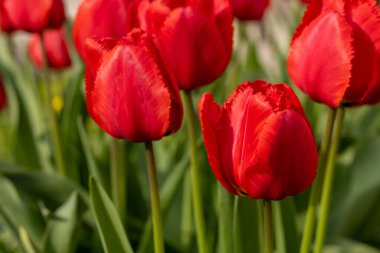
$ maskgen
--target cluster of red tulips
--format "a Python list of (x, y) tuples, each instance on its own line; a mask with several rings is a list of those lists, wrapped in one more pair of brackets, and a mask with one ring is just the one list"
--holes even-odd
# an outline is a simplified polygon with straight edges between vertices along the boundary
[[(181, 127), (185, 108), (191, 158), (192, 203), (199, 253), (207, 253), (202, 193), (200, 185), (202, 171), (198, 163), (197, 128), (200, 124), (210, 167), (221, 185), (231, 194), (263, 200), (265, 253), (274, 252), (271, 218), (271, 202), (301, 193), (312, 185), (305, 228), (300, 253), (310, 252), (314, 230), (316, 235), (313, 252), (320, 253), (323, 249), (334, 168), (334, 160), (337, 150), (346, 107), (353, 107), (380, 102), (380, 10), (375, 0), (319, 0), (301, 1), (307, 4), (304, 16), (293, 36), (287, 61), (288, 74), (295, 85), (313, 100), (329, 107), (330, 113), (319, 154), (313, 132), (299, 100), (289, 84), (273, 85), (265, 81), (248, 81), (240, 84), (221, 106), (216, 103), (211, 93), (204, 94), (194, 108), (193, 90), (212, 83), (224, 73), (233, 55), (233, 17), (242, 21), (261, 20), (270, 3), (266, 0), (83, 0), (77, 12), (72, 29), (72, 37), (79, 56), (85, 64), (85, 90), (87, 111), (100, 128), (113, 137), (136, 142), (144, 142), (146, 149), (154, 233), (155, 253), (164, 253), (159, 196), (152, 142), (177, 132)], [(37, 69), (62, 69), (72, 65), (62, 24), (66, 21), (62, 0), (0, 0), (0, 28), (6, 33), (22, 30), (34, 34), (30, 40), (28, 52)], [(55, 133), (53, 121), (51, 138), (55, 151), (54, 161), (57, 167), (62, 167), (64, 162)], [(4, 107), (6, 99), (4, 88), (0, 84), (0, 108)]]

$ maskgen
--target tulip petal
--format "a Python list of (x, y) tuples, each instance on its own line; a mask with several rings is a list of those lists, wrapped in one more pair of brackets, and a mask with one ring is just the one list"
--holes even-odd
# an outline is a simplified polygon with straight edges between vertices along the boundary
[[(220, 126), (219, 125), (221, 117), (221, 110), (218, 105), (214, 101), (211, 93), (206, 93), (208, 94), (203, 95), (199, 102), (198, 109), (199, 107), (199, 114), (204, 142), (210, 166), (219, 182), (232, 194), (238, 195), (239, 194), (236, 188), (236, 183), (235, 186), (231, 180), (230, 174), (231, 176), (232, 167), (228, 167), (229, 165), (223, 163), (223, 156), (220, 149), (222, 147), (219, 130)], [(227, 174), (227, 170), (231, 171)]]
[(42, 31), (48, 20), (49, 16), (49, 11), (52, 7), (53, 3), (53, 0), (24, 1), (22, 0), (15, 0), (13, 1), (4, 1), (4, 8), (9, 15), (8, 16), (10, 20), (14, 27), (25, 30), (29, 32), (38, 32)]
[(352, 39), (352, 28), (342, 16), (335, 12), (330, 12), (320, 16), (312, 22), (304, 29), (300, 35), (292, 44), (287, 62), (288, 70), (290, 76), (295, 84), (315, 101), (324, 103), (336, 109), (342, 100), (346, 90), (349, 85), (351, 74), (351, 61), (353, 56)]
[[(353, 22), (359, 26), (362, 31), (370, 38), (377, 53), (369, 53), (365, 55), (369, 58), (374, 58), (374, 67), (369, 70), (373, 71), (372, 79), (366, 93), (362, 98), (361, 103), (367, 103), (371, 104), (376, 103), (380, 101), (380, 10), (375, 1), (371, 0), (356, 0), (350, 5), (351, 14), (350, 16)], [(364, 65), (367, 60), (360, 62)]]
[[(170, 79), (169, 74), (165, 71), (161, 61), (157, 57), (158, 53), (152, 50), (153, 43), (150, 38), (140, 31), (132, 32), (124, 39), (119, 40), (113, 49), (109, 51), (108, 44), (104, 47), (98, 47), (97, 55), (101, 55), (97, 68), (89, 68), (88, 75), (89, 86), (87, 90), (89, 94), (88, 110), (94, 119), (106, 132), (115, 137), (128, 139), (133, 141), (157, 140), (179, 129), (182, 118), (182, 109), (178, 91)], [(95, 70), (93, 77), (90, 72)]]
[(260, 198), (264, 199), (277, 200), (303, 191), (310, 186), (316, 175), (318, 155), (313, 135), (308, 123), (302, 115), (292, 110), (286, 110), (281, 112), (275, 113), (268, 117), (262, 130), (259, 137), (253, 162), (245, 164), (246, 168), (243, 168), (241, 178), (243, 187), (250, 197), (255, 199)]
[(127, 7), (124, 0), (85, 0), (79, 7), (73, 26), (73, 38), (76, 48), (82, 59), (86, 59), (85, 44), (86, 38), (101, 37), (119, 37), (126, 36), (130, 29), (129, 25), (130, 21), (130, 15), (127, 14)]

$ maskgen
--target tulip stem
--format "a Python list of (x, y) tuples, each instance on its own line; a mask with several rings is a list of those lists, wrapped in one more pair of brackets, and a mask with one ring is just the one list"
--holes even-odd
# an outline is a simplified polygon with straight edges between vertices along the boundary
[(332, 144), (329, 152), (328, 157), (322, 191), (321, 204), (320, 211), (320, 215), (316, 233), (315, 253), (322, 253), (324, 243), (329, 210), (331, 195), (333, 181), (334, 177), (335, 167), (335, 160), (340, 140), (341, 131), (344, 119), (344, 109), (345, 108), (341, 107), (337, 109), (336, 121), (333, 135)]
[(270, 200), (264, 200), (263, 204), (263, 208), (264, 228), (264, 252), (267, 253), (273, 253), (273, 229), (272, 210), (272, 204)]
[(193, 205), (195, 218), (195, 222), (198, 242), (198, 249), (199, 253), (207, 253), (207, 249), (205, 227), (205, 223), (203, 213), (203, 208), (201, 190), (200, 174), (199, 169), (198, 148), (196, 142), (197, 138), (196, 129), (196, 118), (194, 109), (193, 105), (192, 96), (190, 92), (184, 92), (184, 100), (185, 108), (187, 119), (187, 123), (188, 133), (190, 138), (191, 160), (191, 177), (192, 187)]
[(123, 223), (126, 224), (126, 175), (125, 170), (126, 172), (124, 156), (125, 144), (123, 140), (119, 140), (113, 137), (111, 140), (111, 193), (112, 199), (115, 205), (119, 215)]
[(334, 123), (336, 116), (336, 110), (330, 108), (329, 110), (328, 117), (325, 128), (319, 154), (319, 160), (317, 173), (318, 173), (317, 179), (313, 185), (310, 193), (308, 205), (305, 225), (301, 244), (300, 253), (309, 253), (310, 251), (311, 240), (314, 232), (316, 217), (316, 212), (317, 208), (320, 198), (322, 181), (324, 177), (327, 157), (328, 151), (330, 147), (331, 141), (331, 137), (333, 130)]
[(163, 230), (161, 210), (160, 203), (158, 185), (156, 172), (156, 168), (154, 155), (152, 142), (148, 140), (145, 144), (146, 155), (148, 172), (150, 192), (151, 204), (152, 215), (153, 223), (154, 243), (155, 253), (164, 253), (164, 247)]
[(49, 132), (51, 140), (53, 147), (53, 152), (57, 169), (63, 176), (67, 175), (65, 168), (60, 142), (59, 133), (56, 116), (52, 107), (52, 97), (51, 84), (48, 73), (48, 61), (46, 49), (43, 40), (43, 35), (41, 32), (39, 35), (41, 45), (43, 62), (42, 74), (44, 79), (44, 84), (46, 95), (46, 103), (49, 128)]

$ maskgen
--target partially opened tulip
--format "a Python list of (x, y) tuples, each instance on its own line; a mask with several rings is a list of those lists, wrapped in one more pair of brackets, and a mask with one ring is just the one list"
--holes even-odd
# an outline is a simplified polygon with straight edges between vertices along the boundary
[(294, 35), (291, 45), (287, 63), (289, 74), (294, 83), (314, 100), (325, 104), (335, 109), (340, 105), (354, 106), (378, 103), (380, 99), (380, 12), (375, 0), (357, 0), (353, 1), (345, 0), (311, 0), (301, 23)]
[(314, 136), (298, 99), (289, 86), (282, 84), (272, 85), (263, 81), (244, 82), (236, 89), (225, 103), (220, 107), (216, 104), (210, 93), (204, 94), (199, 103), (199, 112), (203, 136), (210, 166), (219, 182), (231, 193), (237, 195), (247, 195), (254, 199), (277, 200), (302, 192), (311, 185), (316, 176), (317, 162), (318, 156)]
[(43, 38), (43, 45), (41, 45), (41, 40), (39, 34), (34, 34), (31, 39), (29, 43), (29, 51), (28, 49), (29, 56), (35, 65), (39, 68), (43, 68), (44, 64), (44, 55), (43, 50), (46, 50), (47, 63), (48, 67), (55, 69), (62, 69), (70, 66), (71, 62), (65, 38), (64, 32), (61, 28), (56, 30), (47, 30), (42, 34)]
[(269, 0), (230, 0), (230, 1), (234, 16), (240, 20), (260, 20), (263, 16), (269, 5)]
[(191, 1), (169, 0), (167, 1), (153, 1), (149, 7), (141, 8), (146, 16), (146, 23), (144, 29), (157, 35), (160, 42), (160, 48), (168, 61), (169, 66), (171, 67), (181, 89), (189, 91), (200, 86), (206, 85), (217, 79), (224, 71), (231, 57), (232, 51), (232, 36), (233, 30), (232, 26), (233, 18), (231, 9), (228, 0), (197, 0)]
[(88, 39), (86, 45), (87, 62), (86, 60), (86, 93), (87, 107), (91, 116), (101, 128), (114, 137), (126, 139), (137, 142), (158, 140), (165, 136), (177, 131), (181, 125), (183, 113), (179, 92), (164, 62), (161, 58), (152, 38), (140, 30), (133, 30), (127, 37), (119, 38)]
[(65, 19), (64, 7), (62, 1), (63, 0), (36, 0), (32, 1), (18, 0), (2, 0), (1, 16), (7, 17), (9, 22), (9, 27), (11, 27), (15, 30), (23, 30), (29, 32), (39, 33), (48, 28), (58, 28), (64, 23)]
[(75, 45), (80, 56), (85, 60), (85, 39), (93, 37), (121, 37), (126, 36), (131, 29), (138, 26), (137, 11), (139, 0), (134, 0), (130, 1), (124, 0), (84, 0), (81, 4), (76, 15), (73, 26), (73, 37)]

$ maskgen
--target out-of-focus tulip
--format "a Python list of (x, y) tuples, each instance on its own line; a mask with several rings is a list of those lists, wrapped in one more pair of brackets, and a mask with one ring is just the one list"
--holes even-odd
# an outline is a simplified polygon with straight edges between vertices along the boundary
[(140, 0), (84, 0), (81, 4), (76, 15), (73, 26), (73, 37), (75, 45), (80, 56), (85, 60), (85, 51), (84, 46), (86, 38), (97, 37), (121, 37), (126, 36), (131, 29), (137, 27), (138, 25), (137, 11)]
[(41, 32), (45, 29), (50, 28), (58, 28), (64, 23), (65, 19), (64, 8), (62, 0), (35, 0), (31, 1), (21, 0), (2, 0), (1, 16), (6, 17), (7, 22), (9, 27), (13, 28), (15, 30), (23, 30), (29, 32), (34, 32), (36, 33)]
[(234, 16), (240, 20), (260, 20), (263, 16), (269, 5), (269, 0), (230, 0), (230, 1)]
[(125, 37), (117, 39), (113, 38), (91, 39), (86, 40), (86, 99), (88, 111), (97, 124), (105, 131), (115, 137), (137, 142), (157, 140), (178, 130), (181, 124), (183, 116), (182, 107), (178, 89), (160, 56), (152, 37), (141, 31), (136, 29)]
[(160, 42), (160, 48), (175, 76), (181, 89), (189, 91), (197, 87), (205, 85), (217, 79), (224, 71), (231, 57), (232, 49), (233, 18), (231, 9), (228, 0), (169, 0), (165, 1), (153, 1), (149, 7), (140, 8), (140, 16), (146, 15), (145, 26), (141, 23), (142, 28), (157, 35)]
[(5, 107), (6, 103), (6, 95), (4, 85), (2, 80), (0, 76), (0, 110), (1, 110)]
[(287, 62), (289, 74), (294, 83), (314, 100), (325, 104), (335, 109), (341, 104), (349, 106), (356, 106), (364, 104), (373, 104), (380, 101), (380, 12), (375, 0), (311, 0), (301, 24), (294, 35)]
[(43, 37), (44, 49), (42, 47), (40, 38), (40, 34), (34, 34), (31, 39), (29, 43), (29, 51), (28, 49), (29, 56), (33, 62), (38, 68), (42, 68), (44, 63), (44, 54), (42, 50), (46, 50), (46, 54), (48, 67), (55, 69), (62, 69), (70, 66), (71, 62), (66, 42), (64, 37), (65, 37), (64, 31), (61, 28), (56, 30), (47, 30), (43, 33)]
[(15, 30), (10, 22), (8, 15), (5, 10), (4, 5), (4, 0), (0, 0), (0, 27), (3, 32), (9, 33)]
[(301, 2), (306, 4), (310, 2), (310, 0), (300, 0)]
[(282, 84), (272, 85), (263, 81), (247, 82), (240, 85), (224, 104), (220, 108), (214, 101), (210, 93), (204, 94), (199, 103), (199, 111), (204, 141), (210, 165), (217, 179), (230, 193), (238, 195), (247, 195), (255, 199), (276, 200), (300, 193), (310, 186), (315, 178), (316, 174), (318, 156), (314, 136), (298, 99), (289, 86)]

